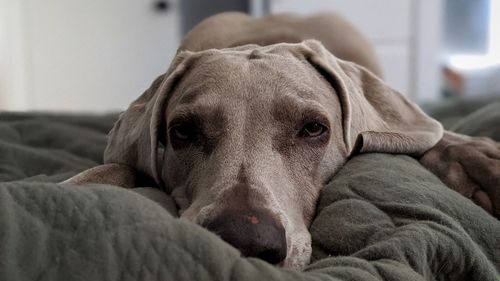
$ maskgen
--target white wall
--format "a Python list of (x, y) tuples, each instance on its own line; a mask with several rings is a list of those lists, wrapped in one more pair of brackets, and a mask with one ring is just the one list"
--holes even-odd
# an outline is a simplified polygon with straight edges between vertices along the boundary
[(6, 15), (6, 5), (5, 0), (0, 0), (0, 110), (5, 107), (4, 102), (5, 104), (4, 98), (2, 94), (7, 90), (7, 84), (6, 86), (7, 81), (6, 77), (7, 71), (7, 46)]
[(307, 1), (297, 0), (271, 0), (271, 12), (294, 12), (302, 14), (308, 14), (325, 11), (336, 11), (356, 25), (371, 41), (374, 45), (376, 53), (380, 60), (384, 72), (385, 80), (393, 87), (412, 99), (417, 101), (421, 101), (438, 98), (440, 87), (440, 36), (443, 0), (348, 0), (311, 0)]
[[(178, 0), (169, 0), (173, 5), (166, 14), (155, 13), (152, 8), (154, 0), (80, 0), (76, 1), (58, 0), (0, 0), (0, 109), (19, 110), (35, 110), (98, 111), (121, 110), (142, 93), (157, 75), (165, 71), (179, 43)], [(271, 12), (293, 11), (304, 14), (328, 10), (338, 11), (361, 29), (373, 42), (385, 73), (386, 82), (416, 101), (425, 101), (437, 98), (439, 94), (440, 80), (439, 64), (442, 0), (308, 0), (271, 0)], [(258, 4), (262, 2), (254, 0), (253, 11)]]
[(24, 29), (22, 11), (22, 2), (9, 0), (0, 0), (0, 109), (23, 110), (27, 109), (26, 84), (25, 58), (27, 45), (24, 43), (25, 37), (23, 31)]
[(413, 63), (410, 70), (411, 84), (414, 94), (414, 99), (420, 103), (434, 101), (441, 98), (442, 78), (441, 68), (443, 61), (442, 55), (443, 51), (442, 33), (443, 29), (444, 1), (440, 0), (414, 0), (415, 19), (413, 26), (411, 47), (412, 46)]
[[(5, 65), (8, 72), (17, 78), (1, 90), (3, 104), (10, 109), (103, 111), (123, 109), (145, 89), (157, 76), (165, 71), (171, 60), (179, 43), (178, 24), (175, 1), (171, 10), (166, 14), (155, 13), (152, 7), (153, 1), (119, 0), (98, 0), (76, 1), (54, 0), (2, 0), (5, 6), (10, 7), (11, 18), (6, 20), (11, 29), (8, 33), (10, 44), (16, 47), (7, 50), (8, 56), (16, 61)], [(1, 71), (6, 71), (3, 65)]]

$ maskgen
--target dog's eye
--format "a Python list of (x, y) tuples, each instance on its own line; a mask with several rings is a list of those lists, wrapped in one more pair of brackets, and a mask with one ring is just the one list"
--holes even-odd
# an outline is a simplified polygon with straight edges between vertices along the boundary
[(323, 125), (317, 122), (309, 122), (303, 127), (299, 133), (299, 136), (302, 137), (317, 137), (321, 135), (326, 132), (327, 128)]
[(178, 141), (187, 142), (185, 141), (190, 141), (194, 139), (196, 135), (196, 130), (194, 126), (189, 123), (185, 123), (183, 124), (176, 125), (170, 129), (170, 136), (172, 140), (172, 142)]

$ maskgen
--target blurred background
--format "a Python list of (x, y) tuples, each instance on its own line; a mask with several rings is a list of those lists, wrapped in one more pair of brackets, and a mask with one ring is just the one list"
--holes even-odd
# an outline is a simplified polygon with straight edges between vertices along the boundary
[(286, 12), (293, 12), (306, 15), (311, 13), (331, 10), (336, 11), (356, 25), (372, 42), (383, 67), (386, 82), (416, 102), (429, 103), (447, 99), (500, 95), (500, 0), (311, 0), (307, 1), (293, 0), (94, 0), (0, 0), (0, 110), (36, 110), (101, 112), (122, 110), (148, 87), (155, 77), (166, 70), (183, 35), (193, 26), (207, 16), (224, 11), (241, 11), (257, 16)]

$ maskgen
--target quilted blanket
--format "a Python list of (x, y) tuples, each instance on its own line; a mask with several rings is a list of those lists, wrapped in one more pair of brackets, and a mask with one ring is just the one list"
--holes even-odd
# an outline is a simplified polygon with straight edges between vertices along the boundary
[[(310, 229), (313, 239), (313, 258), (311, 264), (302, 271), (278, 268), (257, 259), (241, 257), (238, 252), (215, 235), (192, 223), (176, 218), (158, 204), (130, 189), (102, 185), (80, 186), (61, 186), (56, 183), (101, 162), (107, 134), (117, 115), (92, 116), (88, 115), (52, 115), (37, 113), (0, 113), (0, 280), (293, 280), (500, 280), (500, 222), (469, 200), (450, 189), (412, 158), (402, 155), (369, 154), (353, 157), (322, 191), (316, 217)], [(500, 134), (500, 104), (495, 104), (455, 123), (454, 129), (461, 132), (498, 138)]]

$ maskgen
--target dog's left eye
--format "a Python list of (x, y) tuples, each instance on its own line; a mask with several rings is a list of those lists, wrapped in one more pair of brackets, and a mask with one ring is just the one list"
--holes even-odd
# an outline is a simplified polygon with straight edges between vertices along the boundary
[(304, 126), (299, 133), (300, 138), (301, 137), (317, 137), (323, 134), (327, 131), (326, 127), (320, 123), (316, 122), (310, 122), (305, 125)]

